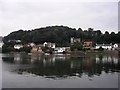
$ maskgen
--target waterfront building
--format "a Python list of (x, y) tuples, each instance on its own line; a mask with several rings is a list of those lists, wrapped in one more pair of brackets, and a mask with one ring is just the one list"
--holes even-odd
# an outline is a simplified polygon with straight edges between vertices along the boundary
[(37, 45), (38, 46), (33, 46), (31, 51), (32, 53), (37, 52), (42, 52), (42, 50), (41, 46)]
[(56, 47), (54, 51), (56, 52), (54, 53), (62, 53), (68, 51), (70, 51), (70, 47)]
[(71, 37), (70, 43), (72, 44), (76, 43), (80, 43), (81, 39), (80, 41), (80, 38), (77, 38)]
[(89, 49), (91, 49), (93, 44), (93, 42), (84, 42), (83, 44), (84, 48)]
[(45, 47), (47, 47), (55, 49), (55, 43), (48, 42), (44, 42), (43, 45)]
[(112, 50), (113, 46), (112, 44), (96, 44), (95, 48), (98, 49), (101, 47), (104, 49), (108, 50)]
[(14, 49), (18, 49), (19, 50), (21, 48), (23, 48), (23, 45), (19, 44), (15, 44), (17, 45), (14, 45)]
[(3, 41), (0, 41), (0, 47), (1, 49), (4, 44)]

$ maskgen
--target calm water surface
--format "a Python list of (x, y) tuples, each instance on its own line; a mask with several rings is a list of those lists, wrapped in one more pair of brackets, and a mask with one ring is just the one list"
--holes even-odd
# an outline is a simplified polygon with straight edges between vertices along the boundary
[(2, 58), (1, 57), (0, 63), (2, 63), (2, 87), (5, 88), (118, 88), (118, 75), (120, 71), (120, 62), (118, 56), (105, 56), (101, 55), (91, 56), (78, 56), (60, 55), (55, 55), (45, 56), (33, 54), (34, 55), (22, 54), (0, 54)]

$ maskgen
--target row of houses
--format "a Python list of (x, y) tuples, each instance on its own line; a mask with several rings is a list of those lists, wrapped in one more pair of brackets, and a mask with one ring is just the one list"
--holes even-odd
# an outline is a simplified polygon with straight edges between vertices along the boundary
[[(71, 51), (70, 48), (71, 47), (56, 47), (56, 44), (54, 43), (49, 42), (45, 42), (42, 44), (37, 45), (34, 43), (29, 43), (25, 45), (20, 44), (16, 44), (14, 45), (14, 49), (17, 49), (18, 50), (24, 47), (32, 47), (31, 52), (42, 52), (42, 48), (45, 47), (47, 47), (53, 49), (54, 52), (57, 53), (63, 53), (65, 51)], [(114, 50), (120, 47), (120, 44), (103, 44), (105, 43), (101, 44), (97, 44), (94, 46), (93, 47), (93, 42), (89, 41), (91, 42), (83, 42), (83, 47), (87, 49), (99, 49), (100, 47), (106, 50)], [(71, 37), (70, 41), (71, 45), (75, 45), (73, 44), (78, 43), (82, 42), (80, 38), (77, 38)], [(19, 43), (22, 41), (18, 40), (9, 40), (9, 42), (18, 42), (16, 43), (20, 42)], [(2, 48), (3, 44), (2, 40), (0, 43), (0, 48)]]
[[(32, 47), (31, 52), (43, 52), (42, 48), (47, 47), (47, 48), (51, 48), (54, 52), (55, 53), (63, 53), (65, 51), (70, 51), (70, 47), (56, 47), (56, 44), (54, 43), (49, 42), (45, 42), (42, 44), (35, 45), (34, 43), (30, 43), (27, 45), (25, 46), (30, 47)], [(20, 44), (16, 44), (15, 46), (14, 44), (14, 49), (20, 50), (19, 49), (24, 47), (24, 45)]]
[(113, 44), (115, 45), (110, 44), (106, 44), (102, 43), (104, 44), (96, 44), (95, 48), (98, 49), (101, 47), (104, 49), (109, 50), (114, 50), (118, 48), (119, 47), (118, 44)]
[[(33, 43), (31, 43), (27, 45), (28, 47), (31, 46), (32, 48), (31, 52), (42, 52), (42, 47), (47, 47), (53, 49), (54, 52), (57, 53), (63, 53), (65, 51), (71, 51), (70, 47), (56, 47), (55, 43), (47, 42), (45, 42), (45, 43), (37, 45), (36, 45)], [(83, 44), (84, 48), (85, 48), (89, 49), (87, 48), (92, 49), (99, 49), (100, 47), (104, 49), (105, 50), (114, 50), (118, 48), (120, 46), (117, 44), (113, 44), (115, 45), (109, 44), (96, 44), (96, 46), (95, 47), (91, 46), (94, 44), (91, 42), (84, 42)], [(19, 51), (19, 49), (25, 47), (23, 45), (17, 44), (18, 45), (14, 45), (14, 49), (18, 49)]]
[(105, 50), (114, 50), (118, 48), (119, 46), (119, 44), (111, 44), (113, 43), (109, 44), (103, 44), (105, 43), (101, 44), (96, 44), (94, 47), (92, 42), (84, 42), (83, 46), (86, 48), (92, 49), (96, 49), (103, 48)]
[[(87, 49), (99, 49), (100, 47), (106, 50), (114, 50), (120, 48), (120, 44), (111, 44), (113, 43), (109, 44), (103, 44), (105, 43), (101, 44), (96, 44), (93, 48), (93, 42), (83, 42), (83, 47)], [(72, 43), (70, 44), (79, 43), (81, 42), (81, 39), (80, 38), (76, 38), (72, 37), (70, 42)]]

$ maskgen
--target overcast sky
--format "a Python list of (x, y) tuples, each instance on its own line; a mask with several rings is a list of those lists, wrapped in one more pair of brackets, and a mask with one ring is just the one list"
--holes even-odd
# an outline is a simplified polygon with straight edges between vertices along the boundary
[(92, 0), (88, 2), (87, 0), (84, 0), (84, 2), (80, 0), (0, 0), (0, 37), (1, 35), (3, 36), (8, 35), (10, 32), (20, 30), (18, 29), (29, 30), (47, 26), (62, 25), (67, 26), (78, 29), (78, 28), (82, 28), (84, 30), (90, 27), (95, 29), (96, 30), (101, 30), (102, 32), (107, 31), (112, 32), (117, 32), (118, 30), (118, 0)]

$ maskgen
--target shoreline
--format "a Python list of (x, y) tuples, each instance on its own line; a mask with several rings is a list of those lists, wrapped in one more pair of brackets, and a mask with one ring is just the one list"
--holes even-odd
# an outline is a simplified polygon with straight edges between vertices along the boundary
[[(69, 55), (74, 56), (80, 56), (78, 55), (82, 56), (86, 56), (93, 55), (91, 56), (100, 55), (109, 55), (114, 56), (112, 55), (119, 56), (120, 56), (120, 52), (116, 50), (105, 50), (103, 51), (85, 51), (87, 52), (81, 51), (73, 51), (66, 53), (68, 52), (64, 53), (51, 53), (53, 54), (48, 53), (44, 53), (36, 52), (32, 53), (18, 52), (10, 52), (8, 53), (15, 54), (23, 54), (34, 55), (35, 54), (48, 56), (51, 55), (60, 55), (71, 56)], [(8, 54), (6, 53), (1, 53), (4, 54)]]

